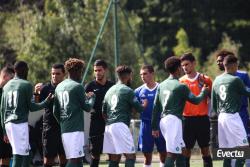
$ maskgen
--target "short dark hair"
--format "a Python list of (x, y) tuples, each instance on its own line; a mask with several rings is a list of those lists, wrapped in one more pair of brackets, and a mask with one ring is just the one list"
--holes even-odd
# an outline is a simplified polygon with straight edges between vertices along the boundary
[(106, 61), (105, 61), (101, 59), (97, 59), (94, 63), (94, 66), (101, 66), (105, 69), (107, 69), (108, 65), (107, 65)]
[(121, 65), (116, 68), (116, 72), (119, 78), (121, 78), (132, 73), (132, 69), (129, 67), (125, 65)]
[(61, 69), (63, 73), (65, 73), (65, 69), (64, 64), (58, 63), (54, 64), (52, 66), (53, 69)]
[(238, 62), (238, 58), (236, 56), (232, 55), (229, 55), (225, 57), (223, 61), (223, 65), (228, 66), (226, 65), (234, 64)]
[(154, 71), (154, 69), (152, 65), (144, 65), (140, 68), (143, 69), (147, 69), (149, 71), (147, 72), (153, 73)]
[(3, 67), (1, 71), (8, 74), (13, 75), (15, 73), (13, 67), (14, 66), (6, 65), (7, 66)]
[(184, 60), (188, 61), (193, 62), (195, 61), (195, 58), (191, 52), (187, 52), (189, 53), (185, 53), (181, 56), (180, 60), (182, 61), (186, 61)]
[(85, 66), (85, 62), (82, 60), (75, 58), (70, 58), (65, 62), (64, 66), (66, 70), (70, 73), (72, 73), (76, 72), (80, 70), (83, 70)]
[(167, 58), (164, 63), (165, 64), (165, 68), (169, 73), (173, 73), (177, 71), (176, 70), (180, 67), (181, 67), (181, 60), (178, 58), (174, 56)]
[(14, 65), (14, 70), (18, 77), (19, 76), (20, 77), (27, 73), (27, 72), (29, 69), (27, 63), (24, 61), (17, 61)]
[(226, 56), (231, 55), (235, 56), (235, 54), (233, 52), (226, 49), (222, 49), (218, 51), (215, 53), (216, 58), (220, 57), (220, 56), (224, 59)]

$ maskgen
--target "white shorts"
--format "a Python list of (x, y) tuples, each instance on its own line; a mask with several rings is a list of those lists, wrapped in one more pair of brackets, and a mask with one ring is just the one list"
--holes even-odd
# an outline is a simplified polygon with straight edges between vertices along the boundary
[(84, 143), (84, 132), (82, 131), (77, 131), (75, 132), (63, 133), (62, 136), (62, 141), (66, 157), (68, 159), (83, 157), (84, 155), (84, 149), (83, 151)]
[(168, 114), (168, 115), (160, 119), (160, 128), (163, 136), (164, 136), (166, 143), (166, 148), (167, 152), (178, 154), (181, 154), (182, 152), (182, 148), (186, 147), (185, 146), (185, 144), (183, 140), (183, 132), (182, 121), (177, 117), (171, 114)]
[(103, 149), (103, 153), (114, 154), (121, 154), (126, 153), (128, 154), (135, 153), (135, 148), (133, 138), (131, 133), (127, 125), (121, 122), (117, 123), (114, 123), (110, 125), (106, 125), (105, 129), (104, 138)]
[(248, 144), (247, 135), (242, 121), (239, 115), (239, 113), (232, 114), (226, 113), (220, 113), (218, 119), (218, 135), (219, 147), (222, 148), (233, 148), (239, 146), (248, 146)]
[(17, 124), (9, 122), (5, 124), (6, 133), (7, 135), (12, 148), (12, 152), (13, 154), (22, 155), (29, 155), (30, 146), (29, 143), (29, 135), (28, 124), (27, 122), (23, 123), (19, 123)]

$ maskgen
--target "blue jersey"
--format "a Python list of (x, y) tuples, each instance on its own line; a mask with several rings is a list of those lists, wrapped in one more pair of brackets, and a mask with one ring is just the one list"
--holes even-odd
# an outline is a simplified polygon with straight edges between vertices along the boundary
[[(250, 89), (250, 80), (247, 72), (244, 71), (240, 71), (238, 70), (235, 75), (237, 76), (244, 82), (245, 86), (249, 87)], [(248, 97), (244, 96), (242, 98), (242, 103), (241, 110), (239, 111), (245, 110), (248, 106)]]
[(139, 101), (142, 103), (142, 99), (143, 100), (147, 99), (148, 103), (147, 102), (147, 107), (145, 108), (143, 112), (141, 112), (141, 119), (143, 120), (147, 120), (151, 121), (152, 117), (152, 113), (154, 101), (155, 96), (158, 85), (158, 82), (155, 87), (153, 89), (149, 89), (146, 85), (146, 84), (143, 85), (139, 87), (135, 90), (135, 94)]
[[(241, 105), (240, 109), (239, 114), (243, 122), (245, 129), (247, 133), (248, 139), (250, 142), (250, 129), (248, 125), (249, 123), (248, 105), (248, 97), (246, 96), (242, 96), (241, 99)], [(250, 80), (247, 72), (243, 71), (240, 71), (238, 70), (235, 75), (237, 76), (244, 82), (245, 86), (250, 88)]]

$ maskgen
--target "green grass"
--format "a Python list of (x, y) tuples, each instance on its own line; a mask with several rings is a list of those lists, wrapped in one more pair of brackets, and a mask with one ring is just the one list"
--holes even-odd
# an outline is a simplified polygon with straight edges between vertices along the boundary
[[(191, 162), (190, 166), (193, 167), (202, 167), (203, 165), (203, 164), (202, 160), (191, 160)], [(213, 167), (222, 167), (223, 165), (222, 166), (222, 161), (213, 161)], [(101, 165), (98, 166), (103, 167), (107, 167), (108, 165), (108, 163), (104, 162), (102, 162)], [(141, 167), (144, 165), (141, 163), (136, 163), (135, 167)], [(159, 167), (159, 163), (152, 163), (152, 167)], [(119, 167), (123, 167), (125, 166), (124, 163), (120, 163)]]

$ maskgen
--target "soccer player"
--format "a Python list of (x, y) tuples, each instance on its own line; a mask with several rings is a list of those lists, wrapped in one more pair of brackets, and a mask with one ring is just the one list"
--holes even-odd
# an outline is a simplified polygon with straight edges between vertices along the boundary
[[(248, 97), (246, 96), (242, 96), (241, 99), (241, 105), (240, 109), (239, 114), (243, 122), (244, 127), (246, 131), (248, 137), (248, 141), (250, 141), (250, 133), (249, 122), (248, 105)], [(228, 55), (235, 55), (234, 53), (228, 50), (224, 49), (223, 49), (216, 52), (217, 64), (220, 70), (222, 71), (226, 70), (224, 68), (223, 62), (224, 58)], [(245, 71), (243, 71), (237, 70), (234, 75), (239, 77), (243, 82), (245, 85), (245, 86), (250, 88), (250, 80), (247, 72)], [(246, 166), (249, 167), (250, 165), (249, 159), (246, 159)]]
[(158, 117), (159, 111), (161, 114), (160, 125), (160, 129), (166, 141), (167, 157), (165, 163), (165, 167), (174, 167), (174, 163), (176, 159), (176, 167), (185, 167), (185, 159), (182, 155), (182, 151), (185, 146), (183, 139), (182, 128), (182, 115), (186, 100), (187, 101), (197, 104), (201, 102), (206, 96), (207, 92), (207, 88), (204, 87), (201, 92), (198, 96), (193, 95), (193, 94), (185, 84), (179, 83), (178, 78), (182, 75), (181, 60), (174, 56), (169, 58), (164, 62), (166, 70), (170, 73), (170, 76), (164, 81), (159, 84), (156, 95), (154, 103), (153, 113), (152, 120), (152, 129), (153, 129), (152, 133), (155, 137), (159, 135), (158, 125), (157, 127), (159, 121)]
[(95, 103), (93, 107), (94, 111), (92, 112), (91, 113), (91, 118), (89, 135), (91, 144), (91, 156), (92, 160), (90, 166), (93, 167), (98, 167), (101, 153), (102, 153), (103, 145), (103, 136), (105, 128), (105, 121), (102, 115), (102, 102), (106, 93), (110, 87), (114, 85), (114, 83), (108, 80), (107, 79), (107, 74), (108, 66), (106, 62), (103, 60), (99, 59), (94, 62), (94, 71), (95, 79), (86, 85), (85, 88), (86, 93), (90, 92), (95, 94), (96, 96)]
[(166, 152), (166, 147), (164, 138), (161, 133), (157, 138), (153, 137), (152, 134), (151, 119), (152, 121), (152, 113), (154, 100), (158, 84), (154, 79), (154, 71), (153, 66), (149, 65), (143, 65), (140, 70), (140, 74), (141, 78), (144, 83), (143, 85), (139, 87), (135, 90), (135, 94), (138, 99), (141, 103), (146, 99), (148, 103), (147, 106), (141, 114), (141, 121), (139, 135), (138, 146), (138, 150), (143, 152), (144, 156), (144, 167), (151, 167), (152, 155), (153, 150), (154, 146), (154, 142), (156, 144), (158, 152), (159, 152), (160, 163), (160, 167), (163, 167), (165, 162)]
[[(210, 153), (209, 147), (210, 135), (210, 123), (208, 115), (209, 103), (208, 98), (205, 98), (200, 104), (196, 105), (186, 101), (185, 107), (183, 113), (184, 118), (183, 127), (183, 137), (186, 147), (184, 152), (186, 159), (186, 167), (189, 167), (190, 165), (191, 150), (194, 146), (196, 141), (200, 147), (203, 161), (204, 167), (212, 167), (212, 159)], [(186, 84), (191, 91), (194, 95), (198, 95), (200, 93), (203, 86), (205, 83), (209, 88), (209, 92), (211, 92), (212, 86), (212, 80), (207, 76), (198, 72), (196, 72), (195, 67), (196, 63), (195, 58), (191, 53), (186, 53), (181, 56), (181, 64), (185, 74), (184, 76), (180, 78), (180, 82)]]
[(139, 112), (143, 111), (143, 108), (140, 103), (135, 96), (134, 91), (128, 87), (130, 84), (132, 76), (132, 71), (128, 66), (121, 65), (116, 68), (116, 72), (118, 77), (118, 82), (108, 90), (104, 98), (103, 105), (103, 114), (106, 119), (106, 124), (104, 136), (103, 153), (106, 153), (110, 155), (109, 167), (118, 167), (121, 156), (121, 154), (125, 154), (126, 159), (125, 164), (126, 167), (134, 167), (136, 157), (134, 143), (132, 135), (129, 129), (130, 122), (131, 118), (131, 113), (133, 108)]
[(9, 141), (12, 147), (13, 159), (13, 167), (29, 166), (29, 154), (30, 148), (29, 141), (28, 118), (29, 111), (34, 111), (39, 110), (46, 107), (51, 99), (51, 94), (47, 97), (45, 101), (37, 104), (31, 101), (33, 93), (32, 87), (31, 83), (27, 81), (28, 70), (28, 66), (26, 62), (22, 61), (19, 61), (14, 64), (15, 77), (12, 79), (4, 86), (1, 104), (1, 115), (2, 123), (4, 123), (3, 129), (5, 135), (5, 128), (8, 139), (4, 136), (5, 141)]
[[(3, 139), (4, 138), (3, 134), (3, 130), (1, 125), (0, 128), (0, 167), (8, 167), (10, 162), (10, 158), (12, 157), (12, 153), (11, 146), (9, 143), (5, 143)], [(1, 99), (3, 88), (3, 87), (8, 81), (14, 77), (14, 71), (12, 67), (7, 66), (3, 68), (0, 73), (0, 97)]]
[[(250, 89), (246, 88), (242, 80), (235, 76), (234, 75), (238, 68), (238, 59), (233, 55), (229, 55), (224, 58), (223, 63), (225, 69), (225, 73), (221, 74), (222, 75), (217, 76), (213, 84), (212, 91), (212, 105), (213, 111), (219, 113), (218, 120), (218, 131), (219, 147), (224, 148), (245, 147), (249, 145), (248, 143), (247, 136), (244, 126), (239, 114), (240, 109), (241, 105), (241, 99), (242, 95), (250, 97)], [(240, 167), (244, 165), (244, 159), (236, 159), (236, 167)], [(230, 159), (225, 159), (223, 165), (226, 166), (230, 166), (231, 162)]]
[[(48, 107), (45, 108), (45, 111), (43, 115), (43, 127), (42, 131), (43, 153), (43, 159), (44, 167), (51, 167), (53, 166), (55, 157), (58, 156), (60, 164), (60, 167), (64, 167), (66, 163), (66, 159), (65, 154), (62, 143), (61, 135), (60, 131), (60, 127), (53, 114), (53, 103), (51, 102)], [(36, 98), (40, 101), (42, 101), (47, 97), (49, 93), (53, 93), (54, 94), (56, 86), (61, 82), (64, 80), (65, 73), (65, 69), (63, 64), (53, 64), (51, 70), (51, 81), (41, 86), (40, 90), (39, 88), (40, 84), (37, 85), (35, 90), (36, 90), (35, 94)]]
[(84, 121), (83, 110), (88, 112), (92, 107), (94, 103), (94, 98), (93, 94), (89, 99), (86, 99), (83, 85), (80, 83), (84, 68), (84, 61), (74, 58), (69, 58), (65, 63), (65, 68), (68, 73), (68, 79), (66, 79), (57, 85), (55, 92), (55, 95), (53, 111), (54, 115), (59, 123), (60, 123), (61, 133), (63, 145), (65, 151), (66, 157), (68, 160), (66, 167), (82, 167), (82, 159), (81, 159), (84, 155), (83, 149), (84, 143)]

